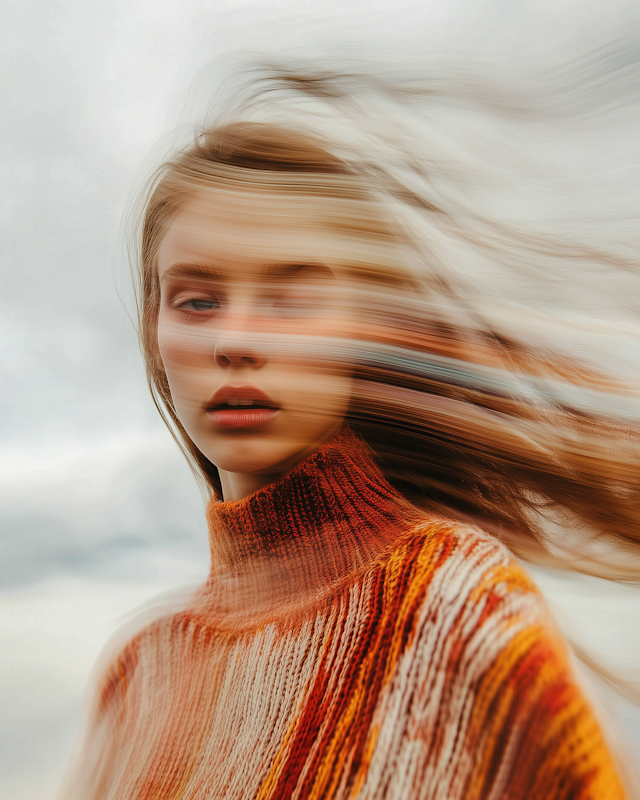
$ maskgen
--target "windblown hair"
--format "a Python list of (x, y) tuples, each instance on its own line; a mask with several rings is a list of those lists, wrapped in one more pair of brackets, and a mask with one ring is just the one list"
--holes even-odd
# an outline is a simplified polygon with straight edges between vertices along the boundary
[[(401, 171), (386, 171), (372, 158), (367, 158), (293, 124), (256, 121), (248, 116), (199, 130), (192, 143), (166, 162), (155, 174), (147, 190), (140, 237), (138, 286), (141, 339), (151, 391), (160, 413), (212, 494), (221, 496), (217, 469), (193, 444), (177, 416), (165, 373), (157, 356), (156, 329), (160, 295), (155, 256), (167, 226), (185, 201), (200, 189), (221, 182), (266, 180), (307, 193), (322, 192), (324, 196), (368, 198), (381, 209), (377, 225), (403, 242), (427, 267), (420, 279), (410, 278), (411, 289), (399, 287), (392, 306), (383, 307), (373, 291), (370, 307), (362, 311), (367, 340), (354, 347), (356, 384), (348, 421), (373, 450), (386, 479), (415, 504), (435, 514), (475, 522), (504, 540), (519, 555), (544, 562), (560, 559), (573, 569), (625, 580), (637, 580), (640, 537), (640, 436), (632, 415), (623, 411), (630, 391), (566, 354), (546, 352), (499, 331), (469, 306), (414, 224), (417, 217), (468, 240), (463, 223), (432, 199), (420, 195), (410, 181), (423, 167), (404, 159)], [(330, 79), (288, 76), (288, 91), (321, 97), (332, 96)], [(616, 544), (618, 556), (607, 560), (597, 548), (603, 540)], [(491, 249), (495, 240), (488, 234), (480, 246)], [(531, 244), (538, 258), (545, 258), (544, 248)], [(414, 222), (403, 223), (403, 209)]]

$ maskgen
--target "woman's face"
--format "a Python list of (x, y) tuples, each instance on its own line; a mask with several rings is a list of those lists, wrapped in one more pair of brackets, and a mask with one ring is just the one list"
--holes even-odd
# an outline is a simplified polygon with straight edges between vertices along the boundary
[(214, 188), (201, 191), (182, 208), (168, 229), (160, 245), (158, 259), (161, 299), (158, 323), (158, 347), (178, 417), (195, 445), (220, 471), (225, 500), (240, 498), (271, 482), (315, 450), (340, 427), (349, 404), (352, 378), (349, 367), (331, 355), (332, 347), (349, 327), (351, 284), (340, 264), (349, 256), (354, 242), (327, 222), (326, 206), (335, 200), (292, 195), (280, 190), (228, 190)]

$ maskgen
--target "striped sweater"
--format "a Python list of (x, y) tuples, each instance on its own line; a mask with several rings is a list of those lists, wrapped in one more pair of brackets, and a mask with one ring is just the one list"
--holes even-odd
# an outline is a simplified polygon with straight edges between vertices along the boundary
[(103, 675), (79, 763), (63, 795), (66, 800), (271, 800), (340, 798), (423, 800), (619, 800), (624, 794), (598, 724), (572, 674), (568, 653), (528, 575), (495, 539), (474, 527), (426, 517), (406, 502), (381, 476), (365, 445), (346, 429), (279, 481), (241, 501), (210, 504), (208, 511), (212, 558), (211, 576), (185, 609), (154, 621), (133, 637)]

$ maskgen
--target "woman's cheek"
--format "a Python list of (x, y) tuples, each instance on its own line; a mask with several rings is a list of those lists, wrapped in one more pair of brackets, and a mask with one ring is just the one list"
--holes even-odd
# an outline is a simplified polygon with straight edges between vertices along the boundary
[(215, 347), (215, 343), (211, 334), (204, 331), (186, 327), (185, 325), (164, 320), (159, 318), (157, 338), (159, 353), (166, 370), (177, 367), (199, 366), (204, 360), (211, 361)]
[(285, 369), (280, 374), (280, 395), (288, 400), (287, 405), (291, 414), (302, 422), (322, 427), (329, 420), (343, 417), (348, 409), (353, 389), (353, 378), (350, 369), (336, 368), (336, 364), (312, 364), (308, 363), (298, 363), (296, 370)]

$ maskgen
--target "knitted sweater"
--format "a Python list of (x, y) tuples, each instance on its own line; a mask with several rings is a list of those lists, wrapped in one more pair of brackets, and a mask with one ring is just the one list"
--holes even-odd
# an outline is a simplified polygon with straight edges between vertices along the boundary
[(598, 724), (572, 675), (568, 653), (528, 575), (495, 539), (474, 527), (424, 516), (407, 503), (381, 476), (365, 445), (346, 429), (279, 481), (243, 500), (209, 505), (212, 566), (210, 578), (186, 609), (148, 624), (120, 653), (103, 678), (92, 714), (91, 730), (65, 798), (88, 800), (264, 800), (349, 798), (423, 800), (619, 800), (624, 794)]

